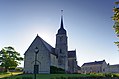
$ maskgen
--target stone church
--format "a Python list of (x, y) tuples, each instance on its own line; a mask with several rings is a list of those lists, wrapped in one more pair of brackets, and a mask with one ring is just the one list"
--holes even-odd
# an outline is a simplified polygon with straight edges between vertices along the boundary
[[(41, 73), (50, 73), (50, 70), (51, 66), (52, 66), (63, 69), (66, 72), (73, 73), (77, 73), (77, 69), (78, 65), (77, 66), (76, 50), (68, 51), (68, 43), (67, 43), (68, 41), (67, 32), (64, 28), (63, 21), (63, 15), (61, 15), (61, 21), (60, 28), (59, 28), (57, 33), (56, 36), (56, 41), (55, 48), (53, 47), (41, 38), (41, 37), (37, 35), (36, 37), (29, 47), (26, 51), (24, 55), (24, 73), (36, 73), (34, 72)], [(37, 54), (36, 52), (37, 50)]]

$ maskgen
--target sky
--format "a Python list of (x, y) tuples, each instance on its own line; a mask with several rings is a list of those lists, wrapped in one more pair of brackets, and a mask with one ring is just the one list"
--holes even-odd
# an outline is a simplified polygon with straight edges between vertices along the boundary
[[(114, 43), (115, 40), (116, 42), (119, 38), (117, 38), (112, 27), (113, 27), (114, 21), (112, 21), (111, 17), (113, 16), (113, 12), (112, 10), (114, 6), (114, 1), (116, 0), (0, 0), (0, 50), (4, 47), (10, 46), (14, 47), (16, 51), (18, 51), (21, 55), (23, 58), (25, 52), (28, 48), (37, 35), (37, 34), (41, 37), (52, 46), (55, 47), (56, 38), (56, 34), (59, 28), (60, 28), (61, 10), (63, 10), (64, 23), (64, 27), (67, 31), (68, 37), (68, 50), (76, 50), (78, 65), (82, 67), (83, 63), (97, 61), (105, 60), (107, 63), (114, 64), (119, 64), (119, 52), (117, 47)], [(23, 63), (19, 66), (23, 67)]]

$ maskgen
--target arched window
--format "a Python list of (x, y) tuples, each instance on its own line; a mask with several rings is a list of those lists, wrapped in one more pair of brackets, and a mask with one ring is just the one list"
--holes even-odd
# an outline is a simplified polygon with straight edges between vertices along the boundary
[(62, 50), (60, 48), (60, 53), (62, 53)]

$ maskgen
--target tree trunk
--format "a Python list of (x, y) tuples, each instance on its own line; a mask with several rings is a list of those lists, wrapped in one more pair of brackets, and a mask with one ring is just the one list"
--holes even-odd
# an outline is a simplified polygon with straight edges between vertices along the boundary
[(9, 68), (7, 67), (5, 67), (5, 72), (9, 72)]

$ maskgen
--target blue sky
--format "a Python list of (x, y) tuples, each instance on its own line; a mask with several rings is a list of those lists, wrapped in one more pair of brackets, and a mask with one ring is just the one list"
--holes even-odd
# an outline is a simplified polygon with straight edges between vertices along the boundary
[[(61, 14), (60, 12), (63, 8), (64, 12), (63, 14), (64, 16), (64, 28), (67, 30), (68, 34), (68, 50), (72, 50), (76, 49), (77, 53), (78, 66), (79, 65), (80, 67), (83, 63), (88, 62), (104, 60), (105, 59), (107, 63), (114, 64), (119, 64), (119, 53), (118, 48), (114, 44), (113, 42), (119, 40), (116, 36), (112, 27), (114, 23), (111, 19), (111, 17), (113, 14), (112, 9), (114, 6), (114, 1), (116, 0), (0, 0), (0, 49), (7, 46), (12, 46), (23, 56), (25, 55), (23, 55), (29, 46), (35, 38), (37, 34), (54, 47), (55, 47), (56, 34), (58, 29), (59, 29), (60, 23), (60, 18)], [(23, 66), (23, 63), (19, 66)]]

